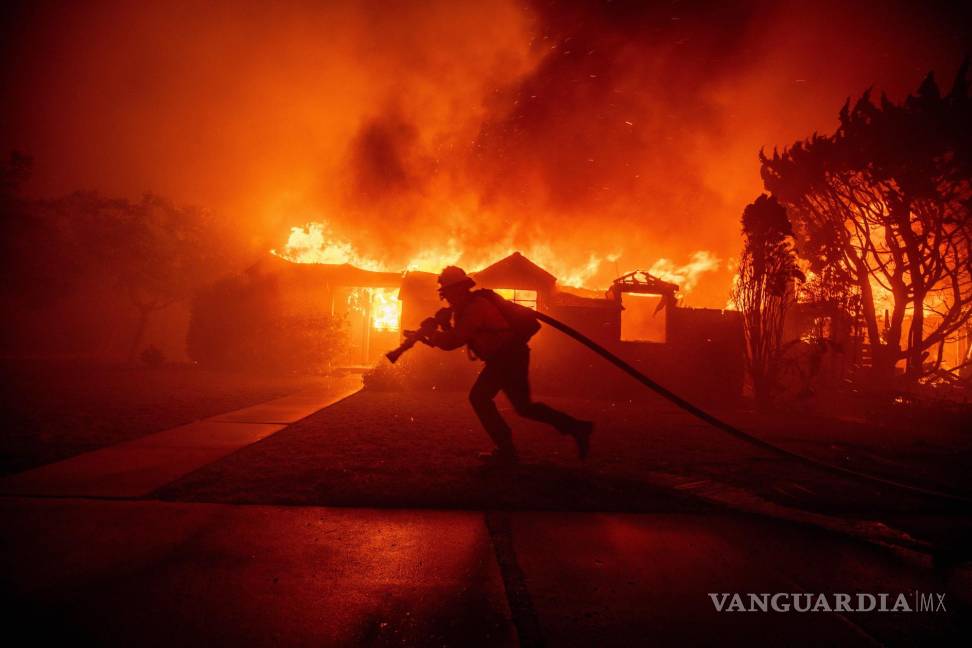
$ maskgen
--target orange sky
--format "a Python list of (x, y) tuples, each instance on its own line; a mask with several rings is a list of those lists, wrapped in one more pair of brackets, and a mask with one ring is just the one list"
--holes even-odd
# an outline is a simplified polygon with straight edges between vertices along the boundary
[(964, 53), (971, 51), (967, 22), (942, 5), (823, 2), (751, 2), (728, 8), (717, 2), (591, 3), (395, 2), (52, 3), (9, 9), (4, 20), (4, 88), (0, 145), (29, 152), (36, 160), (30, 192), (44, 197), (83, 188), (130, 197), (148, 190), (213, 209), (227, 220), (227, 240), (253, 255), (284, 243), (290, 227), (323, 220), (365, 253), (393, 264), (405, 262), (426, 247), (460, 246), (472, 266), (478, 250), (498, 243), (525, 250), (541, 247), (570, 267), (618, 254), (594, 271), (590, 283), (605, 287), (616, 272), (649, 267), (663, 257), (680, 266), (702, 249), (721, 259), (720, 269), (706, 275), (689, 298), (692, 305), (723, 306), (730, 274), (725, 261), (739, 252), (739, 214), (761, 189), (756, 152), (834, 127), (841, 103), (872, 84), (898, 99), (933, 68), (947, 85)]

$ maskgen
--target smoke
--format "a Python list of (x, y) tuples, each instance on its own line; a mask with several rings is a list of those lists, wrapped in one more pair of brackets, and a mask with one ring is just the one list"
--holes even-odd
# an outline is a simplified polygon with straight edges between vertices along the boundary
[(425, 180), (434, 170), (433, 161), (422, 155), (417, 138), (417, 130), (413, 125), (393, 114), (387, 118), (370, 122), (364, 125), (351, 143), (352, 156), (350, 162), (353, 179), (349, 198), (363, 205), (378, 203), (413, 192), (424, 191)]
[(745, 2), (512, 2), (439, 2), (132, 3), (118, 2), (23, 5), (5, 25), (3, 80), (9, 98), (0, 109), (0, 146), (28, 151), (37, 160), (31, 191), (50, 196), (84, 188), (133, 197), (147, 190), (212, 208), (224, 216), (227, 239), (251, 257), (284, 245), (291, 229), (317, 221), (358, 255), (394, 267), (446, 257), (474, 267), (501, 252), (517, 248), (561, 275), (602, 288), (617, 274), (634, 269), (706, 268), (693, 292), (693, 304), (724, 305), (731, 271), (708, 261), (738, 254), (740, 212), (761, 190), (756, 152), (833, 128), (842, 101), (873, 85), (897, 98), (914, 87), (929, 68), (948, 78), (970, 47), (968, 20), (945, 3)]

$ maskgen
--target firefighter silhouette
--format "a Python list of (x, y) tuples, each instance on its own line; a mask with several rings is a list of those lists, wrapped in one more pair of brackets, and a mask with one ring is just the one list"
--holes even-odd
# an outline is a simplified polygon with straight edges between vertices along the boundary
[(488, 463), (507, 464), (517, 463), (517, 454), (513, 443), (511, 429), (498, 411), (494, 399), (501, 390), (505, 393), (517, 414), (525, 418), (549, 424), (562, 434), (573, 437), (580, 458), (585, 459), (589, 451), (589, 442), (593, 427), (592, 422), (580, 420), (540, 402), (532, 401), (529, 382), (530, 338), (541, 326), (530, 309), (506, 300), (491, 290), (473, 290), (475, 283), (460, 267), (447, 266), (438, 277), (439, 294), (451, 307), (452, 320), (437, 319), (439, 328), (429, 336), (429, 345), (450, 351), (466, 345), (473, 356), (484, 361), (485, 365), (470, 391), (469, 400), (476, 414), (496, 446), (491, 452), (480, 453), (480, 458)]

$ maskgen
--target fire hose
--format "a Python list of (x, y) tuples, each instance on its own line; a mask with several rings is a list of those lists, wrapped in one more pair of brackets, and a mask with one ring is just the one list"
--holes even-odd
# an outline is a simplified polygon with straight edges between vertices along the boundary
[(836, 475), (930, 497), (959, 503), (972, 506), (972, 499), (962, 496), (913, 485), (849, 469), (787, 450), (751, 435), (691, 403), (643, 374), (627, 362), (575, 329), (546, 314), (537, 312), (537, 319), (547, 324), (587, 347), (623, 371), (642, 384), (685, 411), (721, 431), (739, 440), (782, 457), (794, 460), (805, 465)]
[[(585, 346), (626, 373), (640, 383), (683, 410), (719, 430), (743, 442), (779, 456), (793, 460), (810, 467), (842, 477), (896, 489), (902, 491), (962, 504), (967, 506), (972, 505), (972, 498), (943, 492), (861, 472), (809, 457), (780, 447), (751, 435), (693, 404), (646, 376), (627, 362), (582, 333), (545, 313), (534, 312), (536, 318)], [(434, 318), (428, 318), (421, 329), (414, 331), (406, 331), (405, 340), (398, 348), (386, 354), (392, 364), (406, 351), (419, 342), (427, 342), (436, 318), (448, 309), (444, 309)]]

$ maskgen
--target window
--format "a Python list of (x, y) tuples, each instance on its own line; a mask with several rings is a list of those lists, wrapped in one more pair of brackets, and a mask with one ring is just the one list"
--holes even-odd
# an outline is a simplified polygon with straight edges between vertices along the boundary
[(538, 295), (536, 290), (512, 289), (494, 289), (495, 292), (504, 298), (515, 303), (525, 306), (534, 310), (537, 310)]
[(516, 304), (537, 310), (537, 290), (522, 290), (518, 288), (496, 288), (492, 291), (504, 299), (507, 299)]
[(377, 331), (399, 331), (402, 311), (402, 303), (399, 299), (399, 289), (381, 288), (371, 288), (371, 311), (372, 327)]
[(622, 293), (621, 336), (621, 341), (658, 342), (662, 343), (666, 342), (666, 313), (664, 308), (657, 310), (662, 301), (662, 296), (655, 294), (627, 293)]

